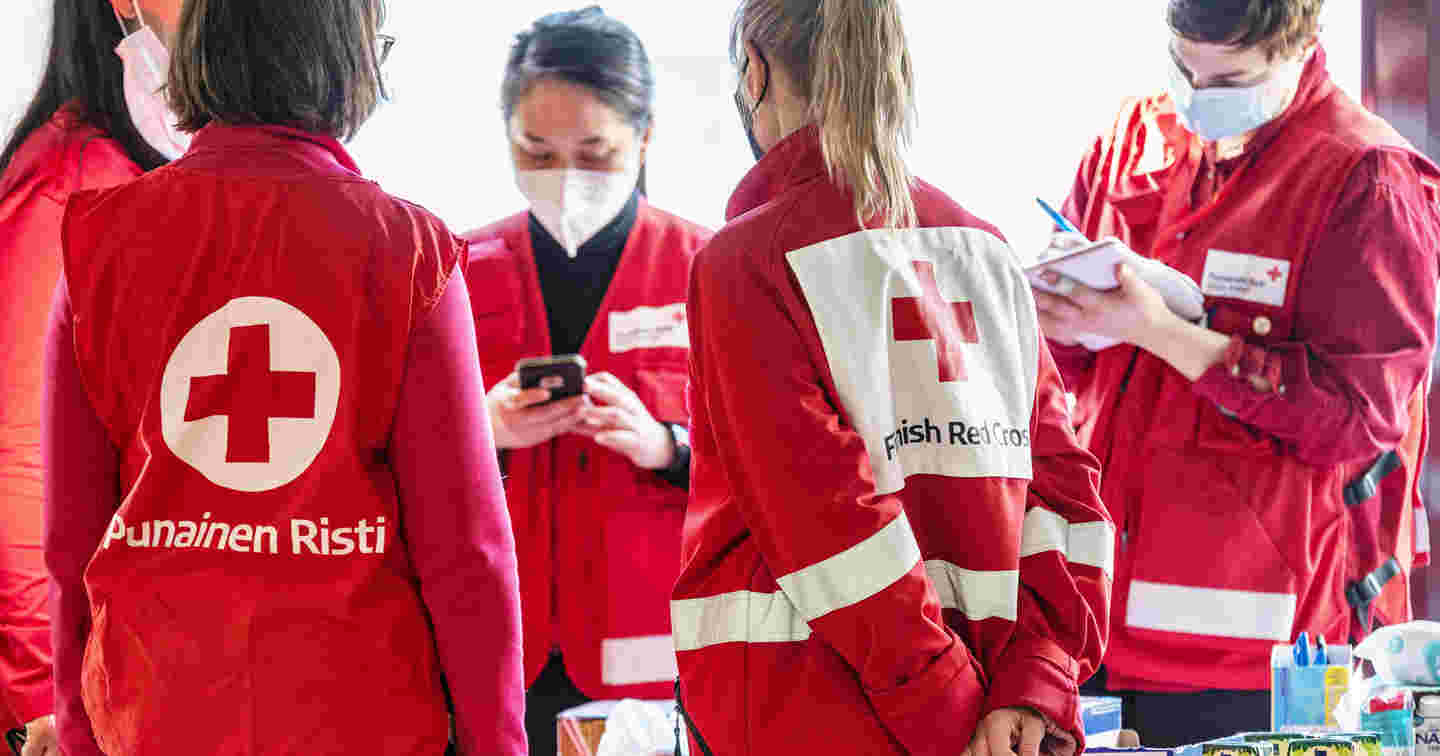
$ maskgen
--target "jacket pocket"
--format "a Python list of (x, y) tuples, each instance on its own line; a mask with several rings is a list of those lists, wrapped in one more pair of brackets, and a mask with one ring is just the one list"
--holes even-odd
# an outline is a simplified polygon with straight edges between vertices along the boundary
[(1288, 641), (1298, 607), (1299, 583), (1281, 545), (1253, 507), (1257, 499), (1252, 484), (1261, 487), (1262, 470), (1235, 469), (1228, 464), (1240, 460), (1189, 449), (1155, 449), (1138, 490), (1130, 548), (1134, 556), (1134, 568), (1125, 621), (1131, 631), (1149, 631), (1250, 640)]

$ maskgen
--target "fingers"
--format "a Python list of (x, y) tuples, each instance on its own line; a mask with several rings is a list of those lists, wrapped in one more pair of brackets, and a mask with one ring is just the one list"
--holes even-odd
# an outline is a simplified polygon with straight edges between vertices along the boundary
[(524, 410), (549, 401), (552, 397), (550, 389), (538, 388), (515, 390), (502, 397), (501, 400), (507, 408), (515, 410)]
[[(547, 425), (572, 416), (577, 417), (586, 408), (585, 397), (577, 396), (542, 405), (519, 409), (515, 410), (509, 420), (511, 424), (518, 426), (537, 425)], [(541, 389), (548, 396), (548, 390)]]
[(1117, 281), (1120, 285), (1122, 290), (1127, 294), (1135, 294), (1139, 288), (1146, 285), (1132, 267), (1124, 263), (1121, 263), (1116, 266), (1115, 274)]
[(582, 424), (593, 430), (633, 430), (635, 426), (635, 420), (633, 414), (623, 409), (616, 407), (589, 407), (583, 413)]
[(982, 722), (982, 727), (984, 738), (984, 745), (988, 750), (988, 756), (1014, 756), (1013, 745), (1018, 735), (1018, 717), (1011, 712), (1002, 711), (993, 713)]
[(1021, 715), (1019, 724), (1021, 729), (1019, 756), (1040, 756), (1040, 748), (1046, 734), (1046, 725), (1044, 719), (1031, 713)]
[(1082, 247), (1090, 245), (1091, 241), (1082, 234), (1074, 232), (1055, 232), (1050, 239), (1050, 249), (1063, 251)]
[(625, 406), (633, 411), (637, 411), (643, 404), (636, 393), (612, 374), (605, 372), (588, 375), (586, 381), (586, 390), (601, 404)]
[(638, 432), (627, 430), (618, 430), (597, 433), (592, 438), (598, 445), (633, 459), (641, 449), (642, 439)]
[(1034, 294), (1037, 308), (1041, 313), (1062, 320), (1080, 319), (1084, 314), (1082, 307), (1069, 297), (1044, 292), (1036, 290)]

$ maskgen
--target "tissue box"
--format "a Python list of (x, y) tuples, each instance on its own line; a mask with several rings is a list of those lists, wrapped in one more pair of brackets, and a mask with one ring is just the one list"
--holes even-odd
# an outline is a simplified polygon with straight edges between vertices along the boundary
[(1272, 648), (1271, 670), (1272, 674), (1272, 707), (1271, 728), (1276, 731), (1293, 727), (1318, 727), (1340, 728), (1334, 716), (1335, 706), (1349, 687), (1350, 646), (1333, 646), (1328, 649), (1330, 663), (1322, 666), (1296, 666), (1293, 657), (1293, 645), (1277, 645)]
[(1120, 698), (1112, 697), (1099, 697), (1081, 696), (1081, 718), (1087, 745), (1090, 751), (1098, 747), (1116, 747), (1122, 726), (1122, 702)]
[(569, 709), (559, 714), (556, 719), (558, 756), (582, 756), (595, 752), (604, 733), (606, 721), (619, 701), (596, 701)]

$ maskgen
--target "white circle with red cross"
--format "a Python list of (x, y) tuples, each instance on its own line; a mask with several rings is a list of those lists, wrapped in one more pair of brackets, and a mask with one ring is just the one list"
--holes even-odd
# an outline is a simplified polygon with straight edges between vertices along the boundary
[(216, 485), (243, 492), (266, 492), (290, 483), (306, 471), (324, 446), (334, 423), (340, 390), (340, 366), (334, 347), (316, 323), (296, 307), (274, 298), (246, 297), (234, 299), (196, 324), (179, 342), (166, 364), (161, 387), (162, 434), (170, 450)]

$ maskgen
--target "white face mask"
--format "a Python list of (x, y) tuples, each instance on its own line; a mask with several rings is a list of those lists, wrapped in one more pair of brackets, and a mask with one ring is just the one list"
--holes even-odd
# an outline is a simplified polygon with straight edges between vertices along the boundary
[(580, 247), (616, 218), (629, 200), (637, 184), (641, 161), (639, 153), (631, 155), (624, 170), (620, 172), (603, 172), (572, 169), (516, 171), (517, 186), (530, 204), (531, 210), (544, 228), (556, 239), (572, 258), (577, 256)]
[(1240, 136), (1266, 125), (1281, 115), (1289, 104), (1291, 93), (1298, 87), (1302, 66), (1299, 60), (1280, 65), (1263, 81), (1248, 87), (1214, 87), (1196, 90), (1172, 56), (1170, 68), (1170, 93), (1182, 125), (1188, 130), (1206, 140), (1213, 141)]
[(169, 52), (151, 27), (145, 23), (138, 1), (135, 6), (142, 27), (122, 39), (115, 51), (122, 60), (124, 68), (124, 95), (132, 122), (142, 138), (157, 151), (169, 159), (176, 159), (185, 152), (191, 142), (191, 135), (178, 131), (175, 117), (170, 111), (161, 92), (166, 83), (169, 66)]

